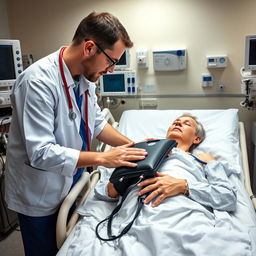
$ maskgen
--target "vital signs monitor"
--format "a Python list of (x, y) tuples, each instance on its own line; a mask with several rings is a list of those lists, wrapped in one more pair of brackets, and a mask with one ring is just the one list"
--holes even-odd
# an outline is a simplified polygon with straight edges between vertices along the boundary
[(256, 70), (256, 35), (248, 35), (250, 36), (246, 36), (245, 43), (245, 66), (244, 64), (245, 69), (250, 70)]
[(119, 96), (132, 95), (136, 95), (137, 93), (137, 87), (136, 82), (137, 84), (136, 77), (136, 72), (134, 71), (116, 71), (112, 73), (109, 73), (100, 77), (100, 92), (102, 96)]
[(121, 70), (130, 68), (130, 53), (129, 49), (126, 49), (122, 55), (119, 60), (116, 64), (115, 67), (116, 70)]
[(22, 62), (22, 55), (19, 40), (1, 40), (0, 38), (0, 87), (9, 87), (13, 85), (18, 75), (23, 71)]

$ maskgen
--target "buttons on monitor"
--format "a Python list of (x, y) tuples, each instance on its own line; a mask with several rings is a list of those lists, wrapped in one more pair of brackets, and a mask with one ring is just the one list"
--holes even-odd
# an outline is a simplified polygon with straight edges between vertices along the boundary
[(15, 71), (19, 74), (22, 73), (23, 69), (22, 68), (21, 58), (21, 54), (20, 50), (17, 50), (15, 51), (16, 55), (16, 62), (17, 60), (16, 66), (19, 68)]
[(130, 72), (128, 75), (127, 80), (127, 85), (128, 83), (127, 90), (128, 94), (135, 94), (137, 93), (136, 89), (135, 78), (135, 74), (134, 72)]

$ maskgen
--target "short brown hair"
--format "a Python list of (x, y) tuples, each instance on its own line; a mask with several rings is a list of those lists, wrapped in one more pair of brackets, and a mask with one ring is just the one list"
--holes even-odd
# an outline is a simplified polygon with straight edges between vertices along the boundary
[(129, 36), (126, 30), (117, 18), (111, 14), (106, 12), (100, 13), (92, 12), (86, 17), (81, 21), (76, 31), (72, 41), (75, 46), (81, 43), (86, 39), (94, 40), (104, 49), (109, 48), (107, 49), (112, 49), (113, 46), (119, 39), (122, 40), (126, 48), (130, 48), (133, 46), (133, 42), (131, 41)]

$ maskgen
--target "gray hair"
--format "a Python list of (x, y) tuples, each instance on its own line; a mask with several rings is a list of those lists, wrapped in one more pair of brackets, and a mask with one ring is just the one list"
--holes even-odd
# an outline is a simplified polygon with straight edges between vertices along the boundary
[(191, 147), (189, 149), (190, 152), (194, 149), (205, 139), (206, 135), (205, 129), (204, 128), (201, 122), (199, 122), (197, 117), (192, 115), (189, 113), (185, 113), (180, 116), (181, 117), (189, 117), (193, 119), (196, 123), (196, 128), (195, 135), (201, 138), (201, 139), (200, 143), (191, 145)]

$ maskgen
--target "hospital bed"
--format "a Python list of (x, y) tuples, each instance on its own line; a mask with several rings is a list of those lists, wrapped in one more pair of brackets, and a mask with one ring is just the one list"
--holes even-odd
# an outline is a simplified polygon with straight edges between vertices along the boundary
[[(225, 161), (231, 163), (240, 174), (240, 180), (235, 184), (238, 186), (240, 206), (236, 214), (236, 219), (244, 225), (254, 226), (256, 231), (256, 216), (255, 212), (256, 206), (256, 199), (252, 192), (250, 181), (245, 135), (244, 124), (238, 121), (238, 109), (216, 110), (131, 110), (125, 111), (122, 115), (119, 123), (115, 122), (110, 112), (104, 108), (103, 113), (110, 124), (117, 128), (120, 132), (136, 142), (140, 141), (146, 138), (165, 138), (166, 132), (168, 127), (176, 118), (184, 113), (189, 113), (198, 117), (204, 126), (206, 133), (206, 138), (193, 153), (201, 153), (206, 152), (211, 154), (220, 161)], [(60, 256), (66, 255), (69, 247), (74, 239), (75, 233), (81, 223), (86, 221), (86, 209), (92, 207), (91, 200), (95, 203), (94, 192), (93, 188), (100, 178), (100, 174), (104, 175), (108, 171), (103, 167), (99, 167), (90, 174), (86, 172), (64, 201), (61, 207), (57, 224), (57, 242), (60, 249), (57, 255)], [(78, 196), (78, 211), (72, 217), (67, 225), (67, 220), (68, 210)], [(110, 147), (100, 144), (97, 149), (101, 151), (110, 149)]]

